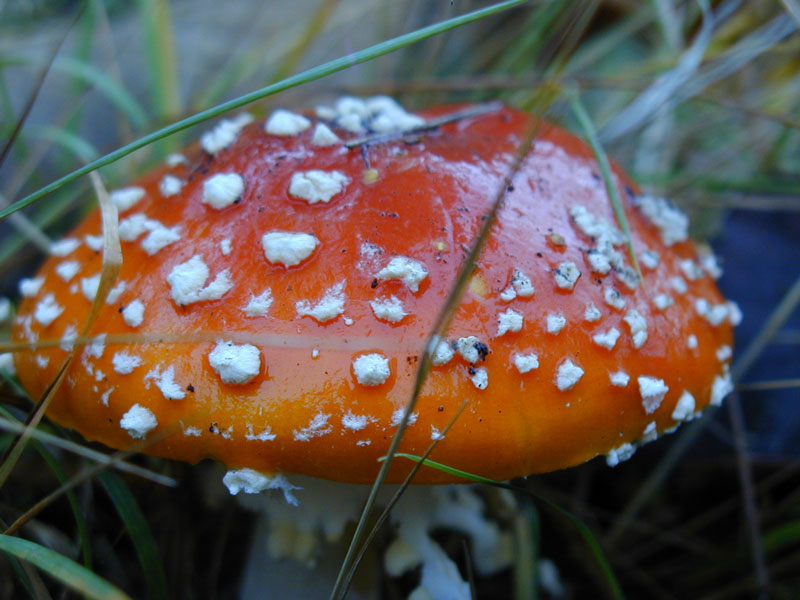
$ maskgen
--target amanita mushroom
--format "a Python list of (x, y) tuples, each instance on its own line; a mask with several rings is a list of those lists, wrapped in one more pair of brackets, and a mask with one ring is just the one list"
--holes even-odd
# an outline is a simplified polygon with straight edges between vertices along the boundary
[[(153, 438), (146, 453), (194, 462), (210, 456), (228, 466), (225, 482), (231, 492), (282, 488), (290, 500), (295, 474), (359, 484), (372, 481), (408, 400), (426, 338), (532, 119), (527, 114), (501, 106), (428, 129), (425, 122), (455, 112), (454, 107), (438, 107), (413, 116), (387, 98), (345, 99), (310, 116), (278, 109), (262, 124), (245, 115), (221, 122), (195, 146), (111, 197), (118, 207), (124, 262), (118, 281), (92, 328), (93, 341), (81, 348), (48, 412), (51, 418), (115, 449)], [(641, 274), (635, 268), (590, 149), (576, 137), (542, 121), (532, 149), (513, 180), (447, 336), (435, 346), (432, 369), (401, 444), (402, 451), (420, 455), (466, 399), (469, 405), (431, 455), (434, 460), (498, 480), (565, 468), (604, 454), (610, 466), (631, 456), (635, 447), (720, 402), (731, 387), (727, 367), (738, 310), (716, 288), (717, 263), (687, 238), (687, 218), (665, 200), (639, 194), (625, 174), (614, 168)], [(95, 295), (101, 264), (101, 220), (96, 211), (72, 232), (34, 278), (25, 281), (13, 338), (28, 343), (61, 339), (61, 345), (28, 349), (15, 355), (18, 375), (33, 397), (41, 395), (68, 354)], [(424, 467), (414, 483), (447, 483), (453, 477)], [(388, 481), (399, 482), (411, 466), (396, 460)], [(343, 143), (365, 135), (362, 144)]]

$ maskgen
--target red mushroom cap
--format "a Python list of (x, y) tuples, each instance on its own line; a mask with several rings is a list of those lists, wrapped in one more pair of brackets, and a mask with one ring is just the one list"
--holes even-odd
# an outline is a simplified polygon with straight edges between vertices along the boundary
[[(328, 110), (313, 118), (279, 110), (263, 126), (245, 116), (222, 122), (195, 147), (111, 196), (119, 207), (124, 263), (116, 286), (92, 328), (93, 343), (80, 348), (47, 414), (54, 420), (117, 449), (153, 437), (144, 452), (193, 462), (211, 456), (233, 469), (248, 467), (264, 473), (300, 473), (355, 483), (373, 480), (409, 398), (424, 343), (517, 150), (534, 120), (525, 113), (503, 107), (407, 136), (400, 135), (349, 148), (341, 142), (369, 123), (377, 130), (418, 126), (423, 120), (398, 109), (373, 108), (364, 113)], [(514, 178), (447, 337), (437, 347), (432, 368), (400, 449), (420, 455), (467, 399), (469, 405), (431, 456), (446, 464), (497, 479), (560, 469), (606, 453), (611, 465), (629, 455), (634, 446), (688, 419), (729, 392), (727, 368), (736, 309), (722, 297), (712, 278), (714, 265), (686, 236), (686, 218), (665, 201), (640, 195), (625, 174), (614, 168), (643, 277), (639, 282), (591, 150), (576, 137), (541, 121), (533, 148)], [(88, 313), (101, 269), (101, 218), (96, 211), (79, 225), (27, 286), (13, 333), (24, 342), (62, 340), (58, 345), (17, 353), (17, 374), (33, 396), (40, 396), (59, 369)], [(450, 476), (423, 468), (416, 482), (445, 482)], [(423, 112), (427, 119), (454, 112), (453, 106)], [(395, 464), (389, 478), (397, 482), (409, 465)]]

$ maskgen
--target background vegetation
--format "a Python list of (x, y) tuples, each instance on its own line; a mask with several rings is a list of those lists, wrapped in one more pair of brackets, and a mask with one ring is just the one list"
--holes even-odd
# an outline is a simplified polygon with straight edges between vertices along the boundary
[[(715, 246), (727, 269), (720, 286), (745, 309), (733, 363), (739, 389), (720, 411), (640, 450), (634, 459), (612, 470), (600, 460), (563, 472), (518, 482), (580, 517), (594, 533), (626, 596), (633, 598), (800, 598), (800, 394), (800, 259), (800, 6), (795, 0), (767, 1), (593, 0), (528, 2), (422, 40), (425, 27), (492, 5), (486, 2), (433, 0), (298, 0), (287, 2), (184, 0), (88, 1), (0, 0), (0, 211), (68, 173), (156, 130), (299, 73), (307, 74), (247, 108), (260, 115), (277, 106), (311, 106), (342, 94), (391, 93), (409, 108), (450, 101), (478, 101), (496, 98), (540, 113), (582, 135), (564, 90), (577, 91), (606, 149), (646, 190), (674, 199), (693, 216), (693, 234)], [(143, 476), (98, 467), (97, 458), (36, 440), (15, 463), (0, 466), (0, 529), (4, 530), (28, 510), (43, 508), (13, 535), (0, 537), (0, 598), (111, 597), (118, 590), (137, 598), (234, 598), (253, 518), (229, 498), (202, 492), (213, 465), (188, 466), (136, 455), (128, 461), (148, 470)], [(555, 564), (565, 598), (599, 597), (612, 594), (612, 584), (570, 522), (548, 506), (520, 495), (524, 516), (513, 522), (523, 549), (514, 570), (474, 584), (479, 598), (546, 597), (558, 592), (539, 577)], [(36, 268), (49, 239), (56, 239), (94, 203), (89, 178), (81, 176), (0, 221), (0, 296), (16, 297), (16, 281)], [(209, 126), (200, 124), (154, 141), (99, 171), (109, 189), (125, 183)], [(6, 422), (25, 419), (33, 405), (11, 378), (5, 377), (0, 398), (0, 415)], [(366, 61), (343, 71), (307, 69), (353, 55)], [(410, 32), (418, 32), (384, 57), (373, 46)], [(45, 421), (38, 429), (73, 444), (81, 440)], [(408, 581), (385, 581), (386, 598), (402, 597)], [(461, 540), (453, 535), (443, 542), (466, 567)], [(16, 433), (0, 433), (0, 452), (12, 446)]]

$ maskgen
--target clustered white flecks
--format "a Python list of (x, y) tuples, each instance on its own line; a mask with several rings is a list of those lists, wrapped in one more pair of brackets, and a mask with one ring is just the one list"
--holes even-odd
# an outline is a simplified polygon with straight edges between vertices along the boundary
[(311, 255), (319, 244), (319, 240), (313, 234), (296, 232), (278, 231), (273, 231), (262, 235), (262, 244), (265, 255), (268, 261), (274, 264), (282, 264), (288, 267), (297, 266)]
[(634, 309), (628, 310), (623, 319), (629, 326), (634, 348), (641, 348), (648, 338), (647, 321), (639, 312)]
[(59, 346), (63, 351), (67, 352), (71, 352), (74, 347), (74, 343), (78, 336), (78, 331), (76, 327), (72, 324), (68, 324), (61, 336), (61, 340)]
[(393, 323), (399, 323), (407, 314), (403, 308), (402, 300), (393, 295), (388, 298), (379, 299), (370, 301), (370, 305), (375, 315), (378, 319)]
[[(613, 467), (632, 457), (637, 447), (653, 441), (658, 438), (657, 426), (655, 421), (651, 421), (645, 428), (639, 438), (634, 443), (626, 442), (606, 453), (606, 461), (609, 466)], [(664, 396), (669, 389), (662, 380), (647, 376), (638, 377), (640, 393), (646, 414), (652, 414), (662, 402)], [(670, 418), (679, 424), (697, 418), (695, 397), (687, 390), (683, 390), (675, 404)], [(726, 388), (725, 395), (733, 389), (726, 372), (714, 381), (718, 381), (721, 388)], [(667, 429), (664, 433), (673, 433), (677, 426)], [(627, 385), (628, 376), (624, 374), (624, 385)], [(612, 380), (617, 374), (613, 374)]]
[(669, 247), (678, 242), (688, 240), (688, 217), (665, 198), (658, 198), (648, 195), (640, 195), (632, 198), (633, 203), (639, 208), (644, 216), (658, 229), (664, 244)]
[(112, 359), (112, 364), (116, 373), (123, 375), (129, 374), (142, 364), (142, 360), (139, 356), (133, 355), (125, 351), (120, 351), (115, 353)]
[(669, 389), (663, 379), (659, 379), (651, 376), (639, 376), (637, 379), (643, 407), (647, 414), (651, 414), (656, 411), (659, 407)]
[(333, 319), (344, 312), (345, 298), (344, 288), (345, 290), (346, 280), (343, 280), (330, 288), (326, 291), (321, 299), (313, 305), (307, 300), (298, 301), (295, 305), (296, 312), (299, 317), (306, 316), (310, 316), (320, 323), (324, 323)]
[(63, 261), (56, 266), (55, 271), (64, 282), (69, 282), (80, 270), (81, 266), (78, 261), (71, 260), (69, 261)]
[(585, 372), (581, 367), (576, 364), (570, 359), (566, 359), (559, 364), (556, 376), (556, 385), (560, 391), (564, 391), (568, 390), (575, 386), (582, 377)]
[(527, 354), (515, 354), (513, 358), (514, 365), (521, 375), (522, 374), (527, 373), (539, 367), (538, 355), (534, 353), (529, 353)]
[(156, 384), (156, 386), (161, 392), (165, 399), (170, 400), (181, 400), (185, 397), (186, 393), (183, 387), (175, 381), (175, 369), (174, 365), (170, 365), (162, 370), (160, 363), (152, 369), (145, 375), (144, 380), (147, 388), (151, 380)]
[(349, 178), (340, 172), (334, 171), (311, 170), (304, 172), (297, 172), (293, 174), (289, 188), (289, 193), (294, 197), (305, 200), (310, 204), (323, 203), (329, 203), (334, 196), (342, 192), (350, 182)]
[(141, 248), (149, 255), (154, 255), (164, 248), (180, 240), (181, 236), (181, 229), (179, 225), (168, 227), (156, 220), (148, 218), (144, 213), (136, 213), (124, 219), (120, 220), (118, 229), (120, 240), (128, 242), (134, 241), (146, 232), (148, 234), (141, 240)]
[(414, 293), (419, 292), (419, 286), (423, 280), (427, 277), (428, 273), (426, 266), (422, 262), (405, 256), (397, 256), (392, 258), (386, 266), (377, 273), (377, 278), (384, 280), (400, 280)]
[(333, 426), (329, 422), (331, 415), (320, 412), (314, 416), (308, 426), (298, 429), (293, 431), (293, 436), (295, 441), (300, 441), (307, 442), (314, 438), (328, 434), (333, 430)]
[(626, 372), (622, 371), (617, 371), (609, 374), (610, 383), (614, 386), (623, 388), (627, 387), (630, 380), (630, 376)]
[(575, 226), (593, 242), (594, 246), (586, 251), (586, 258), (592, 272), (603, 275), (613, 271), (618, 280), (631, 290), (636, 289), (639, 283), (639, 275), (635, 269), (626, 263), (623, 253), (615, 248), (625, 243), (625, 238), (619, 230), (605, 219), (592, 214), (584, 205), (575, 205), (569, 209), (569, 214)]
[(567, 323), (566, 318), (562, 314), (558, 313), (549, 313), (546, 318), (546, 328), (547, 332), (553, 335), (557, 335), (563, 330)]
[(318, 146), (329, 146), (341, 143), (341, 139), (324, 123), (317, 123), (311, 139), (311, 144)]
[(159, 190), (162, 195), (167, 198), (177, 195), (186, 183), (185, 181), (173, 175), (168, 174), (163, 176), (159, 183)]
[(386, 382), (391, 373), (388, 358), (378, 353), (369, 353), (360, 355), (353, 361), (353, 369), (357, 382), (362, 385), (370, 387), (380, 385)]
[(499, 337), (509, 332), (519, 332), (523, 326), (523, 315), (520, 313), (512, 309), (508, 309), (498, 315), (498, 327), (496, 336)]
[(380, 133), (392, 133), (408, 131), (425, 125), (425, 120), (421, 117), (408, 112), (394, 100), (387, 96), (377, 96), (364, 99), (346, 96), (337, 100), (333, 106), (317, 106), (316, 113), (318, 117), (333, 123), (342, 128), (352, 133), (361, 134), (369, 132)]
[(265, 131), (269, 134), (279, 136), (293, 136), (298, 134), (307, 129), (311, 126), (311, 121), (307, 118), (301, 115), (282, 109), (278, 109), (269, 117), (265, 125)]
[(273, 441), (277, 436), (272, 432), (271, 427), (267, 426), (262, 431), (258, 433), (254, 433), (253, 424), (247, 424), (246, 428), (245, 439), (249, 441), (258, 441), (262, 442), (269, 441)]
[(376, 421), (375, 418), (368, 415), (355, 415), (352, 411), (348, 410), (342, 418), (341, 421), (343, 428), (355, 431), (360, 431), (367, 427), (367, 425)]
[(131, 437), (135, 439), (142, 439), (151, 431), (157, 427), (158, 423), (157, 418), (151, 410), (137, 403), (132, 406), (122, 417), (120, 421), (120, 427), (128, 432)]
[(19, 292), (22, 297), (34, 297), (38, 295), (45, 281), (43, 276), (32, 278), (24, 278), (19, 281)]
[(138, 299), (135, 299), (122, 308), (121, 312), (124, 322), (129, 326), (134, 328), (138, 327), (143, 323), (145, 307), (142, 301)]
[(570, 261), (566, 261), (559, 264), (554, 271), (554, 275), (556, 284), (560, 289), (568, 290), (572, 290), (580, 277), (581, 273), (576, 264)]
[(233, 287), (229, 270), (225, 269), (216, 274), (213, 280), (205, 285), (210, 276), (210, 271), (201, 254), (195, 256), (185, 262), (175, 265), (167, 277), (167, 281), (170, 287), (172, 297), (176, 304), (181, 306), (205, 300), (215, 300), (220, 298)]
[(56, 242), (51, 243), (50, 248), (50, 254), (54, 256), (64, 257), (75, 251), (81, 244), (80, 240), (73, 238), (64, 238)]
[(594, 343), (609, 350), (613, 349), (617, 341), (620, 336), (620, 332), (614, 327), (612, 327), (606, 331), (595, 334), (592, 338)]
[(203, 183), (201, 202), (217, 210), (221, 210), (237, 202), (241, 197), (244, 191), (245, 185), (244, 178), (237, 173), (218, 173), (206, 179)]
[(259, 317), (267, 315), (268, 312), (273, 302), (273, 296), (270, 288), (266, 288), (261, 294), (257, 295), (251, 294), (251, 297), (246, 306), (242, 307), (246, 317)]
[(535, 289), (529, 277), (521, 270), (516, 268), (511, 277), (510, 284), (500, 293), (500, 299), (506, 302), (510, 302), (518, 296), (524, 298), (529, 298), (535, 293)]
[(54, 294), (48, 292), (37, 304), (34, 313), (34, 319), (44, 327), (48, 327), (64, 312), (65, 308), (56, 302)]
[(231, 341), (219, 341), (214, 348), (208, 355), (209, 363), (225, 384), (244, 385), (253, 380), (259, 373), (261, 369), (261, 354), (258, 348), (250, 344), (236, 344)]
[[(223, 119), (213, 128), (205, 133), (201, 137), (201, 147), (209, 154), (214, 155), (231, 145), (237, 138), (241, 129), (253, 121), (253, 117), (248, 113), (242, 113), (231, 119)], [(168, 162), (168, 166), (174, 166), (181, 163), (172, 161), (173, 165)]]
[(109, 193), (109, 198), (111, 201), (117, 208), (120, 213), (127, 211), (145, 197), (146, 193), (144, 189), (138, 186), (131, 186), (114, 190)]
[(625, 307), (627, 300), (616, 288), (608, 286), (604, 288), (603, 294), (605, 303), (617, 310), (621, 310)]

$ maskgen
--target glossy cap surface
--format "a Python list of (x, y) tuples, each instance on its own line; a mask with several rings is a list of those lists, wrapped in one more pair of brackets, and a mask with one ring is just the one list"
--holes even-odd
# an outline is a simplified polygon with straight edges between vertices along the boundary
[[(532, 120), (517, 110), (501, 108), (430, 130), (350, 149), (340, 142), (361, 135), (340, 113), (320, 111), (324, 118), (280, 115), (261, 124), (242, 117), (219, 124), (201, 144), (113, 196), (119, 207), (124, 262), (117, 287), (92, 328), (93, 344), (76, 348), (77, 356), (48, 413), (54, 420), (117, 449), (171, 432), (144, 452), (193, 462), (211, 456), (233, 469), (248, 467), (264, 473), (300, 473), (342, 481), (367, 482), (374, 478), (411, 392), (425, 339)], [(542, 121), (532, 151), (511, 186), (448, 335), (442, 343), (400, 450), (420, 455), (466, 398), (470, 403), (431, 458), (496, 480), (558, 469), (607, 453), (610, 465), (628, 456), (636, 443), (677, 425), (729, 391), (727, 368), (737, 310), (721, 296), (713, 280), (715, 264), (686, 239), (686, 219), (664, 201), (639, 195), (624, 173), (614, 170), (644, 280), (639, 282), (590, 148), (577, 138)], [(35, 398), (57, 373), (88, 313), (101, 264), (99, 214), (94, 213), (68, 236), (78, 244), (48, 259), (38, 275), (44, 283), (23, 300), (13, 335), (24, 342), (59, 340), (61, 344), (16, 354), (18, 375)], [(423, 468), (416, 482), (445, 482), (446, 475)], [(409, 466), (397, 463), (389, 479), (398, 481)], [(443, 107), (423, 113), (429, 119), (456, 109)]]

